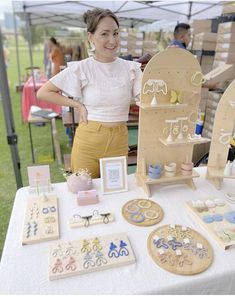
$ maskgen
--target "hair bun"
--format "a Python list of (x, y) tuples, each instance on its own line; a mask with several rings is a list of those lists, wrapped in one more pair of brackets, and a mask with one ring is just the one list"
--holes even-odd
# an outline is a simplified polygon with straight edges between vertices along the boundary
[(83, 20), (85, 24), (89, 24), (91, 19), (92, 19), (94, 13), (92, 12), (94, 11), (89, 10), (87, 11), (83, 14)]

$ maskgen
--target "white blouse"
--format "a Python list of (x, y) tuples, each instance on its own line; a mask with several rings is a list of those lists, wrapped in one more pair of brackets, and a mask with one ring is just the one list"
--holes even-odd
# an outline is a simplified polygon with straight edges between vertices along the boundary
[(142, 72), (140, 68), (141, 64), (139, 63), (118, 58), (114, 61), (110, 63), (104, 63), (96, 61), (92, 56), (88, 58), (80, 61), (68, 63), (68, 67), (50, 79), (51, 82), (57, 87), (70, 96), (77, 98), (85, 105), (88, 112), (88, 120), (91, 120), (103, 122), (112, 122), (127, 121), (128, 119), (129, 107), (131, 99), (137, 97), (140, 93), (141, 86)]

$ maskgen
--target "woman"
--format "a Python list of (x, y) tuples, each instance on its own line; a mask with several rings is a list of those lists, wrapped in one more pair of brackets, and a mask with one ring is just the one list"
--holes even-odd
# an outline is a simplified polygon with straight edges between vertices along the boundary
[[(89, 9), (84, 15), (84, 20), (87, 25), (88, 39), (94, 49), (94, 56), (88, 58), (81, 61), (68, 63), (68, 67), (49, 81), (39, 90), (37, 95), (39, 99), (47, 100), (54, 103), (77, 108), (80, 116), (80, 121), (74, 139), (71, 158), (71, 168), (73, 172), (87, 168), (91, 173), (93, 178), (99, 177), (99, 158), (122, 156), (128, 154), (128, 131), (126, 125), (128, 118), (129, 107), (131, 98), (139, 96), (140, 90), (142, 73), (140, 68), (141, 64), (136, 62), (123, 60), (117, 57), (117, 53), (119, 45), (119, 24), (116, 16), (110, 10), (96, 9), (91, 11)], [(61, 90), (67, 94), (77, 99), (76, 101), (59, 94)]]
[(49, 56), (51, 63), (51, 75), (52, 77), (58, 73), (60, 72), (60, 66), (63, 66), (64, 64), (64, 56), (59, 44), (54, 37), (51, 37), (48, 43), (49, 52)]

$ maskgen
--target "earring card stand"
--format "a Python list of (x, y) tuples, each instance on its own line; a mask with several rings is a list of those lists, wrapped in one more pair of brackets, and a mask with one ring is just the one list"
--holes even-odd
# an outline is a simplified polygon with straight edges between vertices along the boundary
[(116, 267), (135, 263), (136, 260), (129, 241), (125, 233), (118, 234), (115, 234), (90, 238), (71, 242), (62, 242), (51, 247), (50, 252), (49, 275), (49, 279), (52, 280), (74, 276)]
[(115, 219), (114, 214), (111, 213), (107, 214), (101, 214), (85, 216), (76, 215), (76, 213), (69, 221), (70, 228), (87, 227), (91, 225), (102, 224), (107, 224), (115, 221)]
[(151, 232), (147, 240), (148, 251), (151, 257), (157, 265), (166, 270), (176, 274), (185, 275), (192, 275), (200, 273), (206, 270), (211, 264), (213, 260), (213, 250), (209, 243), (201, 234), (190, 228), (179, 225), (164, 225)]
[(25, 215), (24, 220), (23, 232), (22, 245), (32, 244), (50, 240), (59, 239), (59, 226), (58, 207), (58, 203), (56, 195), (43, 195), (45, 196), (34, 197), (30, 198), (27, 203)]
[(123, 207), (122, 210), (122, 214), (125, 219), (131, 224), (138, 226), (143, 226), (145, 227), (154, 225), (160, 222), (163, 218), (164, 214), (163, 210), (160, 206), (160, 205), (155, 202), (148, 199), (136, 199), (128, 201)]
[(218, 189), (220, 189), (224, 178), (235, 178), (235, 176), (224, 175), (224, 170), (225, 166), (226, 166), (231, 137), (228, 136), (226, 142), (223, 138), (223, 133), (232, 135), (234, 131), (235, 115), (235, 100), (234, 96), (235, 90), (235, 79), (226, 90), (220, 100), (218, 104), (215, 116), (211, 143), (207, 168), (207, 179)]
[(209, 232), (209, 233), (213, 238), (219, 245), (221, 247), (224, 249), (228, 249), (230, 247), (235, 245), (235, 223), (233, 224), (224, 219), (224, 217), (222, 221), (214, 221), (210, 223), (208, 223), (204, 222), (203, 218), (208, 216), (210, 217), (214, 215), (218, 215), (224, 216), (225, 213), (230, 213), (234, 212), (235, 217), (235, 213), (228, 204), (224, 203), (226, 204), (223, 206), (217, 206), (214, 208), (209, 208), (206, 210), (200, 212), (194, 207), (191, 201), (187, 201), (189, 202), (186, 202), (186, 207), (187, 209), (190, 213), (195, 218), (196, 222)]
[[(201, 94), (201, 81), (202, 77), (200, 65), (193, 55), (189, 52), (185, 50), (177, 48), (168, 48), (168, 49), (155, 55), (148, 63), (145, 68), (142, 79), (141, 98), (138, 104), (140, 108), (139, 117), (138, 142), (137, 168), (136, 175), (138, 185), (142, 187), (148, 197), (151, 196), (150, 189), (150, 185), (154, 184), (175, 183), (184, 182), (193, 189), (196, 189), (192, 179), (199, 176), (194, 170), (190, 176), (186, 176), (182, 174), (180, 168), (183, 162), (191, 162), (193, 153), (193, 145), (199, 143), (211, 141), (207, 138), (189, 139), (187, 136), (195, 134), (196, 123)], [(177, 169), (177, 174), (173, 177), (168, 177), (163, 175), (158, 179), (149, 179), (146, 173), (148, 166), (157, 163), (164, 165), (170, 163), (176, 163)], [(181, 138), (177, 140), (177, 135), (172, 136), (173, 141), (167, 141), (168, 137), (162, 132), (169, 126), (168, 122), (174, 120), (180, 119), (185, 117), (189, 119), (183, 123), (187, 125), (187, 133), (180, 134)], [(167, 86), (167, 91), (166, 95), (160, 92), (156, 95), (158, 104), (155, 106), (151, 106), (152, 94), (143, 89), (145, 85), (150, 79), (163, 80)], [(182, 103), (171, 104), (171, 91), (180, 91)]]

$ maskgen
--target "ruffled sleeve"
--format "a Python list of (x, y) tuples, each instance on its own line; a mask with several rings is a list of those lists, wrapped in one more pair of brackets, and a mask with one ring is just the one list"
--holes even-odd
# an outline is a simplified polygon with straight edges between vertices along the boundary
[(81, 62), (68, 62), (68, 67), (50, 79), (51, 82), (65, 93), (72, 97), (78, 98), (82, 98), (82, 90), (83, 88), (88, 82), (87, 78), (83, 70), (83, 66)]
[(141, 68), (141, 63), (136, 62), (132, 61), (134, 62), (131, 62), (131, 69), (130, 77), (132, 84), (133, 87), (132, 92), (134, 98), (139, 96), (141, 91), (141, 84), (142, 76), (142, 72), (140, 66)]

